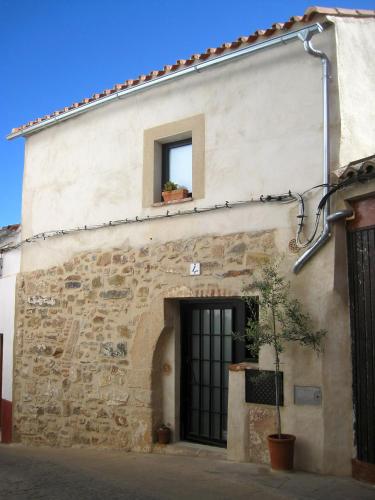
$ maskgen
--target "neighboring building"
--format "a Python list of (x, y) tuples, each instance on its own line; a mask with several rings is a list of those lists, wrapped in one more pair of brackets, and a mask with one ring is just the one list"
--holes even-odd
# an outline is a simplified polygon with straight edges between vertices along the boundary
[(16, 277), (20, 270), (20, 259), (21, 253), (19, 248), (9, 252), (2, 252), (2, 248), (12, 247), (16, 245), (20, 242), (21, 234), (21, 228), (19, 224), (5, 226), (0, 228), (0, 369), (1, 429), (1, 442), (6, 443), (11, 442), (12, 436), (12, 402), (13, 398), (12, 394), (13, 388), (13, 349), (15, 322), (15, 303)]
[[(347, 275), (345, 215), (350, 214), (348, 201), (375, 193), (371, 170), (373, 163), (375, 111), (375, 61), (374, 57), (375, 11), (316, 8), (290, 20), (142, 76), (13, 130), (9, 137), (26, 137), (22, 232), (23, 240), (21, 273), (18, 280), (16, 307), (17, 318), (13, 428), (15, 440), (30, 444), (110, 446), (142, 451), (153, 451), (156, 428), (162, 423), (171, 424), (174, 441), (189, 440), (227, 446), (229, 459), (267, 462), (265, 435), (273, 431), (274, 407), (244, 402), (244, 365), (236, 365), (230, 373), (228, 414), (228, 366), (246, 359), (245, 352), (233, 341), (231, 332), (243, 329), (245, 311), (240, 298), (267, 256), (285, 255), (284, 265), (295, 291), (315, 320), (316, 327), (328, 329), (322, 356), (289, 345), (283, 355), (284, 405), (281, 412), (285, 431), (297, 435), (295, 463), (298, 469), (349, 475), (352, 457), (375, 463), (374, 429), (371, 406), (360, 417), (366, 420), (370, 446), (354, 446), (351, 343)], [(335, 222), (328, 222), (320, 238), (321, 248), (305, 263), (296, 238), (301, 207), (299, 193), (304, 193), (307, 234), (313, 230), (318, 203), (328, 191)], [(355, 162), (340, 180), (354, 172), (348, 187), (333, 194), (328, 187), (315, 188), (330, 179), (322, 167), (333, 169)], [(185, 185), (191, 193), (174, 205), (161, 202), (162, 184), (169, 180)], [(248, 365), (272, 370), (273, 364), (266, 348)], [(325, 128), (322, 83), (329, 87), (329, 122)], [(312, 52), (311, 45), (326, 54), (330, 63), (329, 75), (322, 73), (322, 55)], [(322, 217), (325, 222), (330, 210), (325, 203)], [(298, 257), (299, 275), (291, 271)], [(369, 322), (368, 343), (375, 332)], [(357, 442), (362, 432), (357, 416)], [(362, 361), (354, 361), (355, 373)]]

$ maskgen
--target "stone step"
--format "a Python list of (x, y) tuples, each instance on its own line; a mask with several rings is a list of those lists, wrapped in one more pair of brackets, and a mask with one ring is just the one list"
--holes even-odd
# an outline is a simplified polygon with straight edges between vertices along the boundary
[(192, 456), (216, 459), (219, 460), (227, 460), (227, 450), (223, 448), (196, 443), (192, 443), (188, 442), (180, 441), (181, 442), (171, 443), (167, 445), (163, 445), (156, 443), (153, 446), (153, 453), (166, 454), (177, 455)]

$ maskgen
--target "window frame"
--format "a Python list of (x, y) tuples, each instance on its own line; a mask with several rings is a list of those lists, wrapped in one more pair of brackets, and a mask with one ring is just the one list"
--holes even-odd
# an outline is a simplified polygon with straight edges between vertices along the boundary
[[(164, 186), (166, 182), (171, 181), (176, 181), (170, 178), (170, 157), (169, 153), (172, 149), (188, 145), (190, 145), (193, 147), (192, 137), (180, 140), (166, 143), (162, 144), (162, 163), (161, 180), (162, 192)], [(193, 164), (191, 164), (191, 177), (193, 173)], [(189, 191), (189, 197), (193, 196), (192, 195), (192, 191)]]
[[(143, 159), (143, 167), (142, 182), (143, 186), (142, 195), (142, 208), (159, 207), (161, 203), (160, 198), (162, 190), (162, 148), (163, 144), (170, 143), (191, 138), (192, 140), (192, 192), (194, 196), (194, 200), (205, 198), (205, 118), (204, 114), (199, 114), (171, 122), (158, 125), (144, 130)], [(187, 201), (192, 200), (190, 197)]]

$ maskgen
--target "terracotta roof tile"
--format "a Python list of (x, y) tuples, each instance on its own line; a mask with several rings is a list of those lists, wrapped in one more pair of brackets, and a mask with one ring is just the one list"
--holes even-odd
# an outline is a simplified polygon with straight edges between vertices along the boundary
[(299, 22), (301, 22), (305, 20), (305, 16), (292, 16), (290, 19), (290, 21), (294, 23)]
[(281, 30), (284, 29), (285, 25), (285, 23), (275, 23), (272, 25), (272, 29), (273, 28), (277, 30)]
[(1, 227), (0, 226), (0, 231), (16, 232), (19, 229), (21, 225), (19, 224), (11, 224), (13, 225), (9, 225)]
[(314, 6), (307, 8), (303, 17), (303, 18), (310, 21), (314, 16), (319, 15), (344, 16), (355, 17), (375, 17), (375, 10), (354, 9), (342, 8), (335, 8), (325, 7)]
[(371, 11), (364, 9), (356, 9), (357, 15), (360, 16), (368, 17), (372, 17), (370, 13), (375, 11)]
[(370, 156), (353, 161), (344, 166), (339, 168), (332, 171), (332, 176), (342, 180), (353, 175), (358, 173), (363, 174), (368, 174), (375, 171), (375, 154)]
[(44, 116), (12, 130), (12, 134), (22, 131), (31, 126), (63, 113), (67, 111), (84, 105), (124, 89), (161, 76), (166, 73), (173, 72), (183, 67), (219, 54), (225, 51), (229, 51), (235, 49), (244, 44), (250, 44), (256, 41), (258, 38), (271, 36), (281, 31), (289, 30), (295, 23), (307, 23), (317, 16), (338, 16), (361, 17), (375, 17), (375, 10), (352, 9), (342, 8), (334, 8), (314, 6), (307, 8), (303, 16), (293, 16), (288, 21), (275, 23), (269, 28), (256, 30), (253, 34), (239, 37), (236, 41), (224, 43), (219, 47), (212, 48), (208, 48), (205, 53), (191, 55), (189, 59), (178, 59), (175, 64), (164, 66), (163, 70), (155, 70), (146, 75), (141, 75), (136, 79), (132, 80), (128, 80), (123, 83), (115, 84), (113, 88), (104, 90), (100, 93), (96, 93), (90, 98), (85, 98), (81, 101), (64, 108), (49, 115)]

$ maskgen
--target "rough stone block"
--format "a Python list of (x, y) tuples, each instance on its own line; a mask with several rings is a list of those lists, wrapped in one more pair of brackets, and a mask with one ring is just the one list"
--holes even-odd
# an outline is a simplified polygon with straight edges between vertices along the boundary
[(100, 255), (99, 256), (97, 260), (97, 266), (101, 266), (103, 267), (107, 266), (111, 264), (112, 256), (113, 255), (109, 252), (107, 252)]
[(99, 288), (103, 286), (103, 284), (102, 280), (100, 276), (98, 276), (92, 279), (92, 287), (95, 288)]
[(230, 278), (242, 276), (251, 274), (251, 271), (248, 269), (243, 269), (239, 270), (230, 270), (223, 273), (223, 277), (226, 278)]
[(143, 286), (138, 289), (137, 294), (138, 297), (144, 298), (148, 297), (149, 293), (149, 287), (147, 287)]
[(119, 357), (126, 356), (127, 352), (127, 348), (126, 343), (119, 343), (115, 346), (112, 342), (108, 342), (106, 343), (102, 343), (101, 346), (100, 351), (103, 356), (110, 357)]
[(129, 328), (125, 325), (118, 325), (117, 327), (117, 331), (121, 337), (130, 338), (131, 334)]
[(119, 286), (123, 285), (125, 281), (125, 277), (121, 275), (117, 274), (116, 274), (112, 276), (108, 279), (108, 281), (109, 285), (114, 286)]
[(100, 297), (106, 300), (113, 299), (132, 298), (132, 293), (130, 288), (125, 288), (127, 289), (117, 290), (110, 290), (104, 291), (100, 293)]
[(75, 281), (70, 281), (65, 283), (65, 288), (68, 289), (76, 289), (81, 287), (81, 282)]
[(70, 275), (64, 279), (66, 280), (64, 281), (81, 281), (81, 276), (79, 275)]
[(233, 246), (229, 251), (231, 253), (239, 254), (243, 254), (245, 252), (247, 247), (246, 244), (242, 242), (243, 243), (239, 243)]

